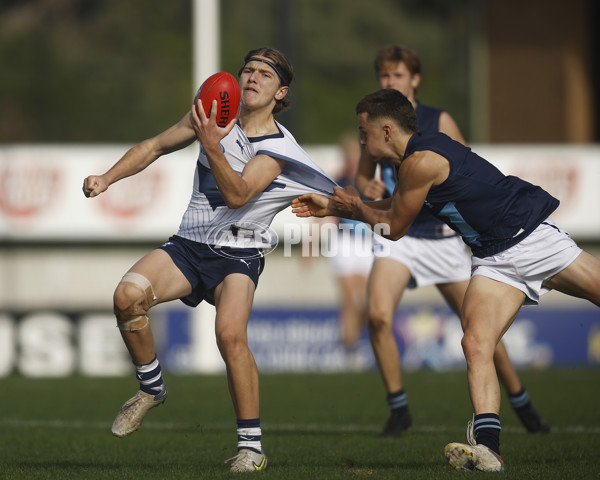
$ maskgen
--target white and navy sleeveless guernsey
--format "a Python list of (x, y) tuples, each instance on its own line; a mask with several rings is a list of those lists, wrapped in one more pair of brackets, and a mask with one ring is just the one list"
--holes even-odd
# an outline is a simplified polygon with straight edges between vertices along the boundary
[[(439, 219), (430, 214), (427, 209), (423, 208), (414, 220), (409, 229), (406, 235), (412, 237), (433, 239), (442, 238), (446, 238), (450, 236), (456, 236), (456, 234), (449, 232), (447, 228), (442, 227), (446, 224), (440, 223)], [(440, 116), (444, 110), (428, 106), (418, 103), (415, 111), (418, 122), (419, 132), (423, 134), (434, 133), (439, 132), (439, 120)], [(386, 198), (391, 197), (396, 183), (395, 170), (396, 166), (391, 162), (381, 162), (381, 177), (386, 186)]]
[[(286, 161), (283, 171), (265, 190), (254, 197), (245, 205), (234, 210), (227, 207), (214, 178), (204, 151), (201, 145), (196, 167), (192, 196), (187, 209), (184, 213), (177, 235), (190, 240), (211, 245), (251, 248), (265, 248), (275, 245), (277, 240), (268, 228), (276, 214), (290, 205), (292, 200), (300, 195), (311, 192), (332, 194), (335, 184), (299, 145), (285, 127), (276, 122), (279, 132), (275, 134), (261, 137), (247, 138), (238, 122), (230, 133), (221, 140), (222, 149), (231, 167), (240, 174), (248, 162), (257, 155), (263, 154)], [(225, 230), (232, 234), (224, 234)]]
[(425, 206), (431, 213), (444, 222), (461, 235), (466, 244), (470, 246), (475, 257), (486, 257), (501, 252), (520, 242), (548, 217), (559, 206), (559, 201), (540, 187), (513, 176), (505, 176), (498, 169), (463, 145), (442, 133), (413, 135), (408, 143), (404, 159), (417, 151), (432, 151), (446, 158), (450, 164), (449, 177), (441, 184), (430, 189), (426, 199)]

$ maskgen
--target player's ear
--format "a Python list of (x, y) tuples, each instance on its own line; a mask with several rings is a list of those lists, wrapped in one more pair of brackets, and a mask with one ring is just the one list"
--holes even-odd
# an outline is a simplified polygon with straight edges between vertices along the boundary
[(288, 86), (281, 86), (275, 95), (275, 99), (279, 101), (280, 100), (281, 100), (287, 95), (289, 88)]
[(393, 132), (393, 128), (391, 124), (387, 123), (384, 123), (382, 127), (384, 138), (386, 142), (390, 140)]
[(412, 76), (411, 82), (411, 86), (413, 89), (417, 89), (420, 83), (421, 79), (421, 75), (417, 73)]

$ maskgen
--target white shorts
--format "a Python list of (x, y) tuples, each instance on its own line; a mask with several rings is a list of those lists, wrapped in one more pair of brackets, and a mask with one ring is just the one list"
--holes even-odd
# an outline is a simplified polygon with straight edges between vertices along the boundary
[(330, 246), (331, 254), (329, 257), (334, 274), (339, 277), (354, 275), (369, 276), (373, 261), (373, 247), (370, 235), (361, 235), (345, 234), (340, 230), (337, 237), (337, 244)]
[(539, 297), (551, 290), (543, 285), (544, 281), (568, 267), (582, 251), (566, 232), (548, 218), (522, 241), (510, 248), (496, 255), (483, 258), (472, 257), (472, 275), (481, 275), (515, 287), (523, 292), (526, 297), (524, 304), (534, 305), (539, 302)]
[(460, 236), (455, 236), (436, 239), (420, 238), (405, 236), (396, 241), (389, 240), (374, 234), (374, 254), (376, 258), (389, 258), (401, 263), (409, 269), (411, 276), (408, 287), (412, 289), (421, 286), (436, 284), (452, 283), (469, 280), (471, 263), (469, 251)]

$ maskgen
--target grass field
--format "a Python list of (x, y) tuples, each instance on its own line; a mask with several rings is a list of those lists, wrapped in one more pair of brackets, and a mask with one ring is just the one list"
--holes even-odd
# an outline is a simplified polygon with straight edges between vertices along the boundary
[[(236, 453), (235, 421), (224, 376), (172, 376), (166, 376), (171, 396), (164, 405), (151, 411), (141, 429), (130, 437), (119, 440), (110, 434), (110, 425), (120, 405), (135, 391), (136, 383), (132, 378), (98, 379), (76, 377), (63, 379), (29, 379), (16, 376), (0, 380), (0, 479), (216, 479), (233, 477), (222, 462)], [(275, 479), (452, 479), (486, 474), (454, 471), (445, 463), (442, 453), (445, 443), (465, 440), (465, 425), (471, 414), (464, 372), (437, 373), (433, 372), (407, 373), (405, 381), (414, 421), (413, 426), (400, 439), (380, 439), (376, 436), (387, 416), (383, 389), (378, 373), (318, 375), (262, 375), (261, 382), (263, 445), (269, 457), (269, 469), (260, 475)], [(520, 372), (537, 406), (554, 430), (545, 436), (527, 434), (509, 408), (504, 407), (501, 446), (507, 470), (502, 478), (535, 479), (600, 479), (600, 368)]]

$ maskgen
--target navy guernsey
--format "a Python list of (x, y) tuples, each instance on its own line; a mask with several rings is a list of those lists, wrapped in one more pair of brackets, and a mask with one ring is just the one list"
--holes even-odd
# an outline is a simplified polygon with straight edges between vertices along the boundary
[[(441, 227), (445, 226), (424, 207), (414, 220), (406, 235), (413, 237), (435, 239), (449, 236), (446, 229)], [(418, 103), (415, 111), (418, 121), (419, 131), (425, 134), (439, 132), (439, 119), (443, 110)], [(393, 162), (381, 162), (381, 177), (386, 186), (386, 193), (385, 198), (391, 197), (396, 183), (395, 167)], [(451, 236), (455, 236), (450, 232)]]
[(415, 108), (415, 112), (417, 117), (419, 130), (422, 133), (434, 133), (439, 131), (439, 119), (444, 110), (424, 105), (420, 103), (417, 103), (417, 107)]
[(513, 176), (505, 176), (498, 169), (463, 145), (442, 133), (433, 134), (414, 134), (408, 142), (404, 159), (417, 151), (432, 151), (446, 158), (450, 164), (450, 172), (448, 178), (441, 184), (431, 188), (426, 198), (425, 206), (431, 213), (444, 222), (461, 235), (466, 244), (470, 246), (474, 256), (484, 257), (496, 254), (518, 243), (528, 235), (550, 215), (559, 206), (559, 201), (540, 187)]

